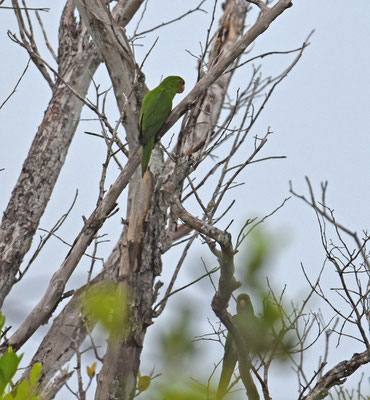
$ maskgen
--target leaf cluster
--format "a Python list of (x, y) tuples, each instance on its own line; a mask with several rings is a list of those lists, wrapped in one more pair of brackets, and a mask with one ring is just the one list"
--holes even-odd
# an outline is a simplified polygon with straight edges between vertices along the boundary
[[(22, 359), (23, 355), (18, 356), (10, 346), (8, 350), (0, 359), (0, 400), (36, 400), (40, 399), (36, 395), (36, 388), (42, 369), (42, 363), (35, 363), (32, 367), (29, 379), (25, 379), (15, 386), (12, 381), (12, 380), (18, 369), (19, 364)], [(0, 311), (0, 329), (1, 331), (5, 323), (5, 318)], [(6, 389), (9, 385), (10, 389), (5, 395)]]

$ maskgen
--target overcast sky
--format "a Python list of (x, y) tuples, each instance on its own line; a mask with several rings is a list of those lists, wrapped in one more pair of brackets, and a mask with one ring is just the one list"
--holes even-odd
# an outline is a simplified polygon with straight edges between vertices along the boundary
[[(273, 133), (262, 155), (286, 155), (288, 159), (268, 161), (249, 166), (242, 177), (245, 183), (228, 196), (237, 199), (234, 215), (244, 218), (267, 215), (289, 195), (289, 179), (298, 191), (307, 194), (304, 176), (308, 175), (319, 195), (320, 181), (329, 180), (327, 204), (335, 210), (336, 218), (353, 230), (362, 231), (370, 226), (370, 136), (369, 132), (370, 98), (370, 2), (366, 0), (348, 2), (336, 0), (295, 0), (294, 5), (275, 21), (272, 25), (256, 42), (251, 55), (276, 50), (288, 50), (300, 47), (310, 32), (315, 29), (309, 45), (298, 64), (276, 90), (255, 127), (253, 134), (263, 135), (269, 126)], [(268, 273), (275, 285), (282, 287), (286, 284), (289, 298), (297, 298), (306, 287), (300, 267), (301, 261), (313, 275), (321, 268), (324, 258), (317, 221), (314, 212), (297, 199), (291, 199), (282, 210), (268, 221), (265, 228), (279, 239), (280, 248)], [(15, 94), (0, 112), (1, 139), (0, 154), (0, 168), (6, 168), (0, 174), (0, 212), (4, 210), (46, 106), (50, 98), (50, 89), (32, 64)], [(77, 132), (48, 208), (41, 222), (41, 227), (49, 229), (66, 210), (73, 199), (75, 191), (80, 190), (77, 204), (60, 234), (71, 243), (82, 226), (81, 215), (88, 216), (95, 206), (98, 188), (97, 181), (105, 154), (104, 146), (98, 139), (85, 135), (84, 130), (99, 129), (92, 123), (82, 122)], [(139, 64), (158, 35), (159, 41), (143, 67), (149, 89), (156, 86), (164, 75), (182, 75), (186, 81), (185, 96), (196, 81), (196, 60), (185, 50), (200, 54), (199, 42), (204, 42), (210, 14), (200, 12), (148, 35), (137, 44), (136, 51)], [(32, 281), (26, 280), (17, 286), (7, 304), (8, 310), (17, 311), (22, 318), (38, 300), (50, 277), (63, 261), (67, 248), (55, 239), (47, 247), (32, 271)], [(25, 51), (7, 38), (7, 30), (17, 32), (13, 11), (0, 9), (0, 47), (2, 56), (0, 66), (0, 104), (8, 96), (26, 65), (28, 59)], [(152, 0), (139, 32), (176, 16), (196, 5), (198, 1)], [(62, 2), (40, 1), (32, 1), (32, 6), (51, 7), (51, 12), (42, 14), (51, 43), (56, 46), (58, 24)], [(179, 286), (202, 274), (200, 254), (207, 259), (208, 249), (199, 247), (200, 253), (191, 256), (188, 269), (180, 276)], [(107, 257), (121, 230), (120, 216), (109, 221), (101, 230), (110, 234), (111, 243), (102, 246), (100, 256)], [(261, 71), (267, 75), (283, 70), (293, 57), (274, 56), (264, 61)], [(208, 291), (194, 291), (193, 304), (205, 304), (198, 320), (208, 316), (214, 319), (210, 307), (212, 292), (210, 286)], [(76, 287), (85, 281), (89, 261), (83, 260), (69, 286)], [(156, 352), (145, 349), (144, 356), (148, 368), (143, 373), (150, 372)], [(104, 68), (100, 68), (95, 78), (104, 87), (109, 87)], [(243, 73), (238, 73), (233, 89), (243, 85)], [(110, 112), (113, 119), (118, 116), (113, 99)], [(213, 1), (207, 0), (203, 7), (209, 12), (212, 7)], [(196, 334), (207, 333), (207, 327), (204, 323)], [(135, 24), (127, 26), (128, 35), (132, 34)], [(243, 220), (230, 231), (235, 235)], [(123, 194), (120, 203), (122, 211), (125, 207)], [(36, 347), (40, 336), (35, 335), (34, 343)], [(112, 180), (118, 171), (110, 171)], [(184, 96), (178, 95), (175, 102), (179, 102)], [(215, 262), (209, 257), (210, 267)], [(350, 357), (352, 349), (345, 355)]]

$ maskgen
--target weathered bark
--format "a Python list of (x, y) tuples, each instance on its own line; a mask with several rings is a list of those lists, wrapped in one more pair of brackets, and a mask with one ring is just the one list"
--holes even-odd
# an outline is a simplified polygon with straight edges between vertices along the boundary
[[(72, 358), (80, 344), (85, 340), (87, 333), (87, 327), (91, 332), (94, 325), (92, 321), (87, 321), (81, 310), (82, 297), (88, 285), (84, 285), (75, 292), (64, 308), (54, 320), (48, 332), (42, 341), (37, 351), (30, 362), (30, 367), (25, 370), (23, 376), (27, 377), (33, 364), (40, 361), (43, 365), (43, 368), (39, 382), (41, 386), (46, 386), (57, 372)], [(106, 280), (116, 279), (119, 263), (119, 249), (122, 244), (122, 238), (121, 238), (104, 264), (103, 270), (89, 283), (89, 287), (97, 286), (101, 283), (105, 284)]]
[(44, 212), (66, 157), (71, 142), (77, 127), (83, 103), (71, 91), (68, 86), (72, 88), (84, 98), (93, 76), (100, 62), (100, 57), (93, 44), (89, 44), (86, 31), (77, 24), (73, 15), (73, 1), (68, 1), (62, 16), (60, 32), (60, 46), (61, 50), (59, 62), (61, 66), (60, 70), (63, 81), (58, 79), (54, 87), (53, 94), (42, 121), (25, 161), (19, 178), (14, 188), (9, 202), (3, 216), (0, 228), (0, 306), (16, 281), (16, 275), (23, 259), (30, 247), (41, 217)]
[[(152, 184), (150, 176), (143, 183), (139, 172), (132, 176), (130, 183), (127, 213), (126, 217), (128, 222), (124, 232), (119, 280), (124, 280), (130, 289), (131, 305), (131, 326), (130, 333), (119, 343), (115, 340), (109, 340), (103, 366), (98, 378), (98, 386), (95, 399), (122, 398), (131, 398), (135, 395), (136, 380), (146, 327), (151, 323), (151, 308), (153, 301), (153, 285), (155, 277), (161, 272), (161, 263), (158, 247), (160, 233), (164, 230), (164, 220), (166, 211), (157, 195), (152, 195)], [(121, 110), (125, 109), (126, 117), (124, 121), (130, 149), (136, 149), (138, 142), (138, 114), (143, 94), (143, 84), (136, 78), (142, 74), (135, 71), (135, 62), (123, 34), (109, 17), (108, 11), (98, 1), (81, 1), (79, 7), (82, 18), (87, 25), (93, 27), (91, 33), (106, 63), (112, 81), (118, 104)], [(155, 214), (150, 217), (151, 212)]]
[[(124, 15), (124, 1), (119, 2), (116, 7), (117, 12), (112, 15), (105, 2), (98, 0), (76, 0), (76, 5), (83, 21), (103, 58), (112, 82), (115, 95), (118, 106), (121, 112), (125, 114), (122, 121), (125, 127), (127, 139), (130, 142), (138, 143), (138, 119), (140, 107), (144, 92), (144, 78), (137, 66), (126, 36), (121, 24), (120, 18)], [(142, 2), (136, 1), (134, 6), (138, 7)], [(123, 7), (122, 11), (118, 12), (120, 7)], [(118, 19), (114, 18), (118, 13)]]
[[(136, 380), (139, 369), (141, 352), (147, 327), (152, 324), (152, 305), (154, 301), (154, 280), (162, 272), (161, 251), (161, 244), (165, 227), (166, 208), (159, 190), (161, 186), (161, 179), (158, 174), (153, 180), (156, 184), (151, 196), (143, 199), (141, 182), (130, 184), (130, 188), (128, 208), (128, 224), (125, 230), (124, 241), (121, 250), (121, 257), (119, 279), (125, 281), (129, 288), (131, 297), (130, 312), (130, 330), (126, 337), (118, 344), (110, 338), (108, 345), (108, 349), (104, 359), (104, 365), (98, 377), (98, 387), (95, 398), (100, 400), (113, 398), (122, 399), (131, 399), (135, 396)], [(140, 181), (140, 172), (138, 172)]]
[(81, 231), (75, 240), (72, 247), (62, 265), (54, 274), (43, 296), (15, 333), (9, 339), (8, 344), (12, 346), (16, 350), (20, 348), (25, 342), (42, 324), (46, 323), (54, 311), (59, 302), (61, 301), (65, 286), (94, 237), (103, 224), (116, 206), (116, 200), (128, 183), (139, 163), (139, 156), (137, 150), (127, 164), (125, 169), (117, 179), (108, 192), (85, 223)]

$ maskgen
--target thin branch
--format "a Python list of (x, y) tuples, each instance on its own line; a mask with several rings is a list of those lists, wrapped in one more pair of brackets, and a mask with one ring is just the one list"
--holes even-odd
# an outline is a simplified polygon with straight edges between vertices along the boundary
[(202, 4), (207, 0), (202, 0), (198, 5), (198, 6), (193, 9), (191, 9), (178, 17), (175, 18), (166, 22), (164, 22), (154, 27), (144, 31), (135, 34), (134, 37), (141, 36), (168, 25), (178, 21), (193, 13), (197, 11), (201, 11), (205, 13), (207, 12), (205, 10), (201, 8)]
[(28, 61), (26, 66), (20, 77), (17, 82), (12, 91), (8, 96), (3, 102), (0, 106), (0, 110), (10, 98), (16, 91), (16, 90), (25, 74), (29, 66), (31, 59), (31, 57)]
[[(208, 277), (219, 270), (218, 266), (217, 268), (214, 268), (196, 279), (185, 285), (173, 291), (168, 293), (155, 307), (155, 308), (160, 307), (160, 309), (162, 308), (163, 304), (167, 302), (168, 298), (179, 292), (184, 290), (202, 280), (207, 277)], [(155, 313), (155, 316), (157, 316), (157, 313)]]
[(186, 257), (189, 250), (197, 235), (193, 235), (190, 239), (186, 245), (180, 258), (176, 266), (175, 270), (173, 274), (170, 282), (168, 286), (165, 294), (163, 298), (158, 304), (154, 306), (153, 310), (154, 310), (153, 317), (158, 317), (163, 311), (167, 303), (168, 298), (173, 294), (172, 290), (177, 278)]
[(329, 391), (333, 386), (338, 385), (342, 385), (346, 380), (346, 378), (353, 374), (361, 366), (370, 362), (370, 351), (366, 351), (362, 353), (355, 353), (350, 360), (345, 360), (339, 363), (334, 367), (327, 372), (318, 382), (308, 395), (301, 400), (310, 400), (323, 399), (327, 396)]
[(143, 67), (147, 58), (148, 58), (152, 50), (153, 50), (159, 39), (159, 36), (158, 36), (151, 47), (150, 48), (146, 54), (141, 64), (140, 65), (139, 69), (141, 70)]
[(47, 387), (43, 389), (41, 397), (44, 400), (50, 400), (54, 399), (56, 395), (62, 387), (74, 373), (74, 371), (72, 371), (62, 370)]
[(22, 40), (18, 39), (15, 34), (12, 33), (8, 30), (7, 34), (9, 38), (18, 44), (26, 49), (28, 53), (35, 65), (37, 67), (48, 83), (51, 89), (54, 90), (55, 84), (45, 68), (45, 62), (41, 57), (38, 50), (33, 33), (32, 22), (28, 12), (27, 8), (24, 8), (25, 13), (28, 24), (28, 30), (27, 28), (21, 11), (18, 4), (18, 0), (12, 0), (13, 5), (17, 20), (20, 34)]
[(44, 40), (47, 47), (55, 61), (58, 62), (58, 57), (55, 53), (48, 39), (43, 23), (38, 11), (36, 11), (36, 16), (43, 34)]
[(239, 247), (244, 240), (251, 232), (253, 230), (259, 225), (261, 224), (267, 219), (276, 213), (285, 205), (287, 201), (289, 201), (291, 197), (290, 197), (283, 199), (282, 203), (273, 210), (268, 214), (266, 215), (253, 225), (246, 233), (242, 235), (242, 233), (247, 226), (254, 222), (256, 218), (247, 221), (241, 230), (237, 238), (237, 242), (235, 248), (236, 249)]
[[(328, 208), (326, 207), (321, 208), (316, 201), (311, 183), (308, 177), (306, 175), (305, 179), (308, 186), (311, 199), (310, 202), (304, 195), (300, 195), (294, 191), (293, 186), (291, 181), (289, 181), (290, 191), (291, 194), (300, 199), (310, 206), (330, 223), (353, 238), (358, 248), (358, 249), (362, 249), (361, 253), (368, 270), (370, 271), (370, 259), (366, 255), (365, 248), (363, 247), (364, 243), (359, 239), (357, 232), (351, 230), (346, 227), (338, 221), (333, 219), (332, 216), (327, 213)], [(321, 186), (326, 192), (327, 184)], [(323, 194), (323, 198), (325, 199), (325, 194)]]
[(226, 72), (231, 72), (255, 60), (264, 58), (265, 57), (272, 55), (285, 55), (294, 53), (299, 52), (304, 48), (310, 45), (308, 41), (308, 39), (313, 35), (314, 31), (315, 30), (311, 31), (307, 38), (303, 44), (303, 45), (298, 48), (292, 50), (280, 51), (272, 51), (260, 54), (249, 59), (241, 63), (234, 67), (227, 70)]
[(1, 9), (5, 9), (20, 10), (37, 11), (49, 12), (50, 10), (50, 8), (38, 8), (28, 7), (10, 6), (0, 6)]
[(264, 13), (270, 10), (270, 8), (261, 0), (247, 0), (247, 1), (256, 5), (260, 8), (261, 12)]
[(138, 21), (133, 34), (133, 37), (138, 37), (137, 32), (146, 12), (149, 0), (146, 0), (144, 4), (143, 10)]
[(72, 210), (77, 200), (78, 194), (78, 190), (76, 190), (75, 196), (70, 207), (66, 212), (66, 213), (61, 216), (51, 229), (50, 231), (44, 230), (42, 228), (38, 228), (42, 231), (48, 232), (47, 233), (46, 237), (42, 237), (38, 246), (27, 265), (23, 271), (19, 271), (19, 276), (16, 281), (20, 281), (23, 278), (32, 264), (38, 256), (43, 248), (46, 244), (49, 239), (53, 236), (57, 237), (55, 234), (64, 223)]

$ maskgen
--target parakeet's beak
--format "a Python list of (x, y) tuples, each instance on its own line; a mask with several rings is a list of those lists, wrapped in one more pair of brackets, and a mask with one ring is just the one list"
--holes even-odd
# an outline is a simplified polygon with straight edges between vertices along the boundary
[(185, 84), (183, 84), (180, 88), (177, 93), (182, 93), (183, 92), (185, 88)]
[(246, 300), (242, 299), (241, 299), (239, 303), (239, 304), (241, 308), (245, 308), (247, 304)]

